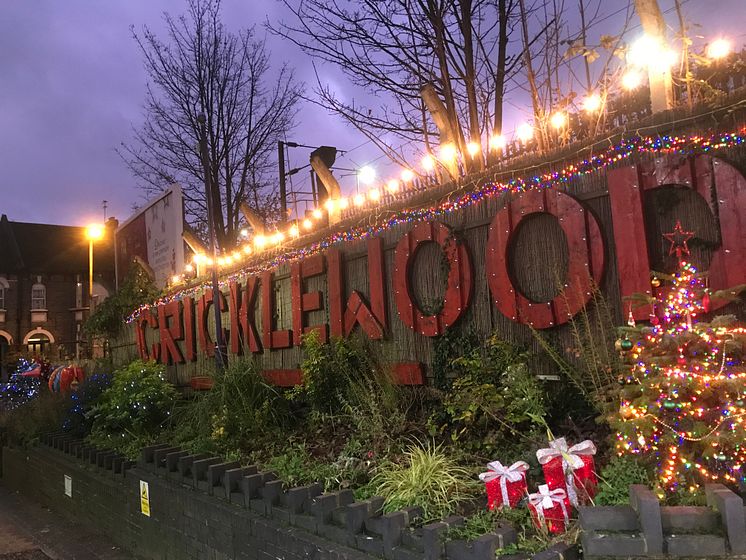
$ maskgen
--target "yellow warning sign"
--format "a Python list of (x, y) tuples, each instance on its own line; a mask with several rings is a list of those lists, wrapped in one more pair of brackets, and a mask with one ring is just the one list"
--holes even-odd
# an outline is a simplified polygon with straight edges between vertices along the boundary
[(140, 495), (141, 513), (146, 516), (150, 517), (150, 508), (149, 487), (148, 483), (144, 481), (140, 480)]

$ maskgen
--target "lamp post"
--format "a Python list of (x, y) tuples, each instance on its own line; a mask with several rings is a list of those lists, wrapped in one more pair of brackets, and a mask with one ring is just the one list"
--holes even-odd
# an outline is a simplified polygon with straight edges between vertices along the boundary
[(86, 236), (89, 241), (89, 308), (92, 313), (93, 309), (93, 272), (94, 268), (93, 255), (93, 249), (94, 241), (97, 241), (103, 238), (104, 232), (103, 226), (99, 224), (92, 224), (86, 227)]

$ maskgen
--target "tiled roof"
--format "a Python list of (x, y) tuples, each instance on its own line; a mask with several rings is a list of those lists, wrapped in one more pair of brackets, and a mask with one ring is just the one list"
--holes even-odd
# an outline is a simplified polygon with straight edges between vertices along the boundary
[[(15, 222), (9, 220), (3, 214), (0, 220), (0, 272), (15, 272), (23, 270), (33, 273), (77, 273), (88, 270), (88, 244), (83, 227)], [(114, 270), (113, 239), (105, 239), (94, 246), (94, 269), (98, 272), (110, 272)], [(107, 235), (113, 236), (113, 232), (107, 231)]]

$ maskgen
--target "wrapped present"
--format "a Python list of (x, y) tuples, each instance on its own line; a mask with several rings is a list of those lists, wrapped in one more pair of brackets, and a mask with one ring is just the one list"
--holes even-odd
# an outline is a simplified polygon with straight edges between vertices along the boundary
[(597, 486), (594, 457), (597, 447), (588, 439), (569, 448), (564, 438), (559, 438), (549, 442), (549, 448), (537, 450), (537, 458), (542, 467), (547, 484), (551, 490), (559, 488), (565, 489), (570, 504), (576, 507), (579, 505), (588, 503), (595, 495)]
[(567, 504), (567, 494), (565, 490), (561, 488), (550, 490), (548, 485), (540, 485), (538, 488), (539, 492), (530, 494), (528, 498), (528, 506), (533, 520), (537, 528), (541, 530), (546, 530), (553, 534), (558, 534), (565, 531), (569, 520), (570, 508)]
[(479, 478), (485, 483), (488, 499), (488, 510), (503, 507), (514, 508), (527, 493), (526, 473), (530, 467), (525, 461), (518, 461), (506, 468), (498, 461), (488, 463), (488, 471), (480, 474)]

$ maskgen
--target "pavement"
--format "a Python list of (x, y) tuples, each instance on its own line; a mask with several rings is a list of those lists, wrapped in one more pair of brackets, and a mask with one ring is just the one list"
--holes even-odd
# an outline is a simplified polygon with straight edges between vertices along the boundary
[(25, 499), (17, 493), (13, 493), (0, 485), (0, 560), (138, 560), (138, 558), (121, 549), (103, 535), (82, 524), (64, 520), (60, 514), (41, 504)]

